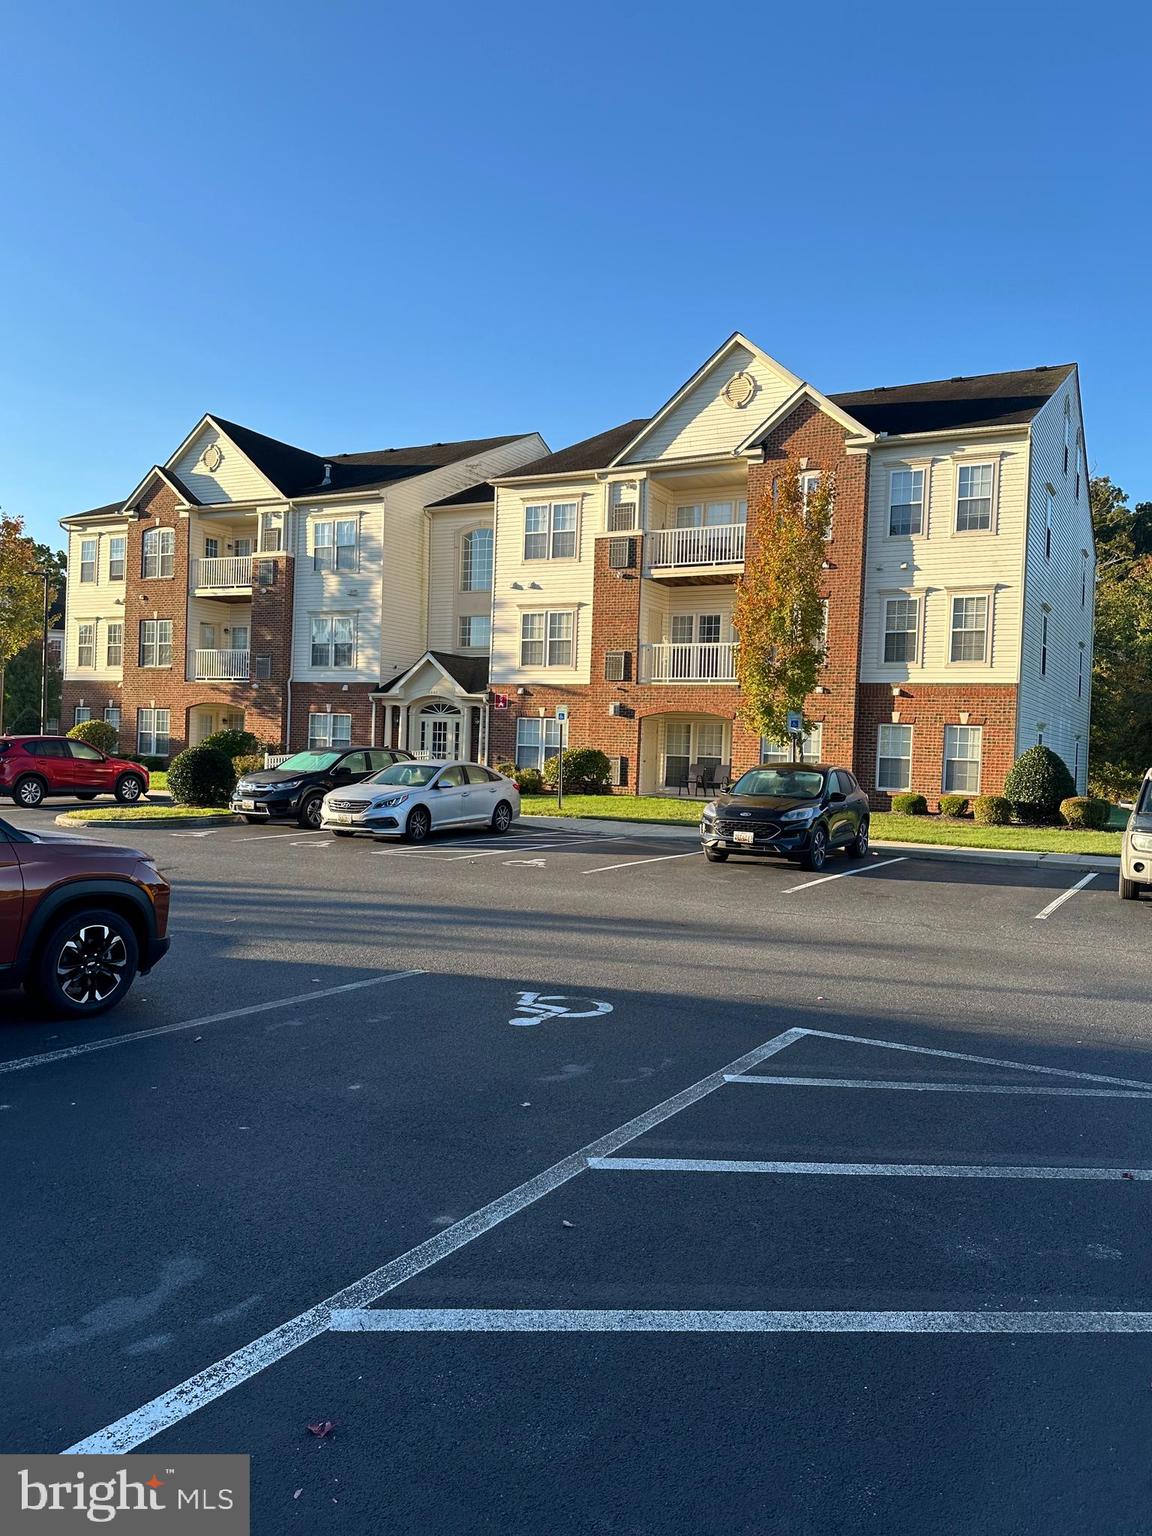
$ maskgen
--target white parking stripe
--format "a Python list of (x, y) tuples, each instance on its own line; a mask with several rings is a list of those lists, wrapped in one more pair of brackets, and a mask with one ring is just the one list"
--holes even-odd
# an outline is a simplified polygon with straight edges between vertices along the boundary
[(598, 873), (655, 862), (661, 862), (673, 859), (701, 855), (704, 849), (695, 849), (688, 852), (633, 860), (607, 866), (603, 866), (581, 872), (586, 875)]
[(367, 979), (201, 1017), (182, 1023), (175, 1023), (90, 1042), (33, 1056), (0, 1062), (0, 1074), (12, 1072), (59, 1061), (145, 1039), (153, 1038), (298, 1004), (426, 974), (422, 969), (410, 970), (381, 974)]
[(783, 894), (790, 894), (807, 889), (813, 886), (854, 875), (864, 874), (889, 865), (907, 861), (907, 855), (865, 864), (830, 875), (819, 877), (796, 886), (784, 889)]
[(1036, 914), (1034, 920), (1045, 920), (1062, 905), (1096, 878), (1095, 873), (1089, 873)]
[[(503, 847), (489, 852), (457, 855), (450, 861), (493, 856), (514, 849), (519, 852), (530, 851), (539, 851), (557, 846), (553, 843), (535, 843), (531, 844), (517, 843), (511, 844), (505, 843)], [(565, 843), (565, 847), (581, 845), (607, 843), (616, 843), (627, 839), (621, 835), (612, 837), (595, 837), (571, 839)]]
[[(557, 1310), (429, 1309), (334, 1309), (331, 1318), (332, 1332), (552, 1332), (885, 1333), (992, 1333), (997, 1334), (1152, 1333), (1152, 1312), (1048, 1311), (1016, 1312), (978, 1311), (755, 1311)], [(65, 1454), (108, 1449), (105, 1445), (84, 1443)]]
[(729, 1082), (755, 1085), (798, 1086), (836, 1088), (1004, 1095), (1114, 1098), (1143, 1099), (1152, 1102), (1152, 1093), (1146, 1090), (1077, 1088), (1042, 1085), (1021, 1085), (894, 1081), (788, 1076), (750, 1076), (730, 1076)]
[(228, 840), (232, 842), (240, 843), (255, 842), (266, 842), (289, 838), (299, 839), (305, 837), (314, 837), (327, 835), (318, 830), (308, 831), (299, 828), (297, 831), (259, 835)]
[(833, 1162), (787, 1162), (693, 1159), (612, 1157), (588, 1159), (589, 1169), (600, 1171), (844, 1176), (1014, 1179), (1035, 1180), (1152, 1180), (1152, 1169), (1127, 1170), (1123, 1168), (995, 1165), (857, 1164)]

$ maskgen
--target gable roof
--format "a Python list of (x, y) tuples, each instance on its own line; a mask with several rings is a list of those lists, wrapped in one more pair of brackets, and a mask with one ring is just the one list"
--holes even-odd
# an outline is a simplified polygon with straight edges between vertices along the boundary
[(428, 660), (434, 664), (465, 693), (475, 695), (484, 692), (488, 684), (490, 665), (489, 656), (474, 657), (429, 650), (407, 669), (381, 686), (379, 693), (394, 692), (422, 667)]
[(276, 489), (290, 496), (296, 487), (318, 483), (323, 477), (324, 460), (316, 455), (210, 413), (208, 419), (221, 429)]
[(446, 508), (491, 505), (495, 498), (495, 489), (491, 482), (485, 481), (428, 504), (429, 508)]
[(528, 479), (607, 468), (615, 458), (649, 422), (650, 418), (637, 418), (524, 465), (518, 466), (513, 474), (498, 477), (499, 481)]
[(872, 431), (896, 435), (961, 429), (1027, 424), (1075, 369), (1075, 364), (1040, 366), (1033, 369), (954, 378), (830, 395), (833, 402)]
[(109, 504), (82, 512), (68, 515), (64, 520), (70, 522), (84, 519), (99, 520), (105, 520), (121, 513), (128, 503), (122, 501)]

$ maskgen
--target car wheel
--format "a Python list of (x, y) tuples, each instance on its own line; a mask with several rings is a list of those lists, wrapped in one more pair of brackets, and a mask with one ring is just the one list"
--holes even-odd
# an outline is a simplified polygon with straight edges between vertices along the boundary
[(421, 843), (428, 839), (431, 828), (431, 818), (427, 809), (417, 806), (410, 812), (405, 828), (404, 834), (405, 840), (411, 843)]
[(117, 913), (107, 910), (78, 911), (57, 925), (40, 947), (26, 987), (53, 1012), (74, 1017), (94, 1016), (116, 1005), (128, 991), (138, 971), (139, 945), (130, 923)]
[(823, 868), (827, 857), (827, 833), (823, 826), (819, 825), (813, 829), (808, 849), (802, 856), (801, 863), (804, 869), (810, 871), (818, 871)]
[(859, 859), (867, 856), (869, 849), (869, 819), (866, 817), (861, 820), (856, 835), (847, 845), (846, 852), (850, 858)]
[(349, 838), (355, 835), (352, 831), (331, 829), (333, 837)]
[(322, 795), (314, 794), (305, 799), (298, 816), (298, 822), (302, 827), (312, 830), (320, 830), (322, 815)]
[(730, 854), (726, 850), (710, 848), (705, 848), (704, 851), (707, 862), (726, 862)]
[(40, 779), (30, 776), (19, 779), (14, 786), (12, 793), (14, 802), (18, 805), (29, 808), (37, 807), (43, 802), (46, 792), (45, 785)]
[(115, 797), (118, 802), (129, 804), (137, 802), (141, 797), (144, 791), (144, 783), (137, 775), (126, 774), (117, 783), (115, 791)]
[(495, 808), (491, 821), (491, 827), (494, 832), (502, 835), (507, 833), (510, 829), (514, 818), (511, 806), (505, 801), (501, 801)]
[(1139, 882), (1128, 879), (1121, 875), (1119, 882), (1119, 894), (1123, 900), (1139, 900), (1141, 886)]

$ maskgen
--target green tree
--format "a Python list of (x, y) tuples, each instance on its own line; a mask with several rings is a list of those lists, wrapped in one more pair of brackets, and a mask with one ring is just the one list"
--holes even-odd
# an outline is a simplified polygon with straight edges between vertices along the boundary
[(737, 587), (733, 623), (737, 635), (736, 672), (743, 696), (742, 719), (755, 734), (779, 743), (787, 740), (787, 712), (803, 709), (804, 701), (817, 684), (824, 659), (823, 571), (835, 488), (833, 475), (823, 474), (817, 485), (806, 488), (799, 466), (790, 460), (776, 478), (771, 491), (755, 508), (749, 532), (752, 549)]
[(1096, 476), (1089, 481), (1089, 494), (1100, 581), (1120, 579), (1127, 575), (1136, 561), (1152, 553), (1152, 502), (1140, 502), (1133, 508), (1128, 507), (1128, 494), (1106, 476)]
[[(38, 637), (13, 658), (2, 671), (4, 695), (2, 722), (4, 729), (15, 734), (34, 732), (39, 726), (42, 640)], [(62, 676), (61, 668), (50, 650), (47, 698), (47, 717), (58, 721), (60, 715)]]
[(1093, 708), (1090, 765), (1092, 781), (1102, 790), (1115, 795), (1132, 791), (1152, 761), (1152, 554), (1132, 563), (1122, 580), (1103, 572), (1097, 589)]
[(37, 636), (42, 626), (43, 583), (39, 568), (36, 543), (24, 534), (22, 519), (0, 514), (0, 667), (5, 666)]

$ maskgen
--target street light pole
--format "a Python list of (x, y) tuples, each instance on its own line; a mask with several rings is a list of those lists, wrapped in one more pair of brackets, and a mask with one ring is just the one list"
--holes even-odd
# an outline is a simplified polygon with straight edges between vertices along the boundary
[(40, 573), (43, 580), (42, 641), (42, 663), (39, 720), (39, 732), (44, 733), (46, 726), (48, 690), (48, 672), (49, 660), (48, 647), (50, 599), (49, 572), (45, 567)]

